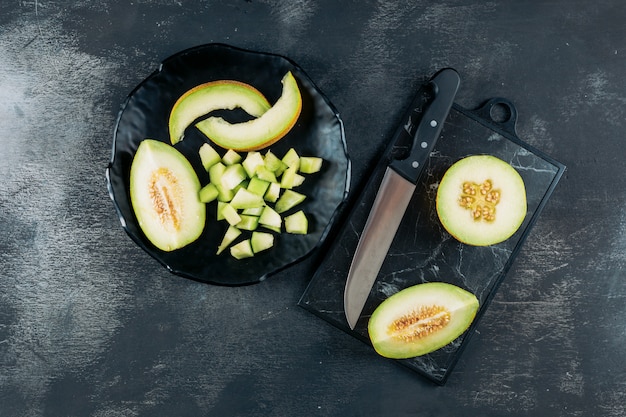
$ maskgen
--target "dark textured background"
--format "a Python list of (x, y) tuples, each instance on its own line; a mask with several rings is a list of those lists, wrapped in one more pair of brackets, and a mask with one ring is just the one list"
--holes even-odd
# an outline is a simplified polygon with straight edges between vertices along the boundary
[[(362, 415), (479, 416), (626, 416), (626, 207), (624, 124), (626, 104), (626, 3), (620, 0), (488, 1), (354, 1), (314, 0), (188, 1), (178, 0), (30, 1), (4, 0), (0, 10), (0, 416), (357, 416)], [(456, 102), (471, 109), (492, 96), (506, 96), (518, 106), (518, 135), (569, 167), (446, 385), (438, 388), (404, 368), (377, 356), (370, 348), (295, 305), (319, 261), (320, 253), (258, 285), (232, 288), (205, 285), (173, 276), (132, 243), (122, 230), (107, 192), (104, 171), (108, 162), (116, 114), (126, 95), (168, 55), (210, 41), (287, 55), (304, 69), (337, 107), (344, 121), (356, 188), (364, 180), (419, 84), (437, 69), (449, 65), (459, 70), (463, 83)]]

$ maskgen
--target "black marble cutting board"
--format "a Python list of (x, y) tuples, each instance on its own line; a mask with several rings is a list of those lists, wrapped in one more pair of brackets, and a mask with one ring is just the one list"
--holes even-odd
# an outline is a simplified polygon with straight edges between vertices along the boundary
[[(525, 143), (517, 137), (515, 130), (517, 115), (514, 105), (506, 99), (494, 97), (477, 110), (468, 110), (454, 103), (438, 141), (420, 178), (415, 192), (355, 329), (351, 331), (346, 321), (343, 306), (343, 294), (350, 263), (385, 169), (391, 158), (401, 156), (408, 148), (413, 131), (420, 118), (423, 106), (428, 100), (428, 93), (423, 91), (416, 95), (405, 116), (406, 121), (391, 139), (380, 161), (353, 206), (327, 253), (300, 300), (299, 305), (368, 344), (367, 323), (372, 312), (382, 301), (400, 290), (419, 283), (434, 281), (447, 282), (469, 290), (479, 299), (480, 309), (470, 329), (452, 343), (430, 354), (399, 362), (438, 384), (444, 384), (482, 315), (513, 262), (541, 211), (565, 170), (565, 166)], [(473, 247), (458, 242), (443, 229), (437, 217), (435, 200), (438, 184), (445, 171), (455, 162), (464, 157), (475, 154), (490, 154), (510, 163), (521, 174), (526, 187), (528, 207), (527, 215), (520, 229), (509, 239), (499, 244), (486, 247)]]

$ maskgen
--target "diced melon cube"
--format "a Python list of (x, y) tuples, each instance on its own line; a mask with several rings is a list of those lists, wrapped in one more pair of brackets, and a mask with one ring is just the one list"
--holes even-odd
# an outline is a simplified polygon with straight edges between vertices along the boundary
[(242, 164), (249, 178), (255, 177), (256, 171), (258, 166), (264, 166), (264, 158), (259, 152), (253, 151), (248, 153)]
[(219, 162), (210, 167), (209, 170), (209, 174), (210, 182), (216, 185), (222, 184), (221, 183), (221, 179), (223, 174), (226, 169), (226, 167), (223, 163)]
[(231, 201), (235, 193), (231, 190), (229, 190), (224, 187), (220, 184), (221, 185), (215, 185), (218, 190), (218, 198), (217, 196), (218, 201), (227, 202)]
[(209, 183), (200, 189), (199, 194), (199, 200), (204, 203), (208, 203), (214, 200), (218, 197), (219, 193), (219, 192), (216, 186), (213, 183)]
[(323, 159), (319, 157), (301, 157), (300, 160), (300, 169), (299, 167), (300, 172), (306, 174), (310, 174), (318, 172), (321, 170)]
[(219, 162), (220, 162), (221, 158), (218, 152), (208, 143), (204, 143), (199, 150), (199, 155), (203, 166), (207, 172), (210, 168), (212, 166)]
[(261, 179), (257, 177), (251, 178), (247, 187), (246, 186), (247, 190), (251, 192), (260, 196), (264, 196), (266, 192), (270, 185), (270, 182)]
[(276, 182), (271, 182), (264, 196), (265, 200), (271, 203), (275, 203), (278, 199), (280, 195), (281, 191), (280, 183)]
[(259, 219), (259, 223), (264, 226), (270, 226), (275, 231), (277, 227), (279, 232), (282, 224), (282, 219), (281, 215), (269, 206), (265, 206), (261, 214)]
[(277, 182), (277, 178), (274, 172), (269, 170), (263, 164), (262, 166), (258, 166), (256, 172), (256, 176), (260, 179), (269, 182)]
[(242, 259), (254, 256), (254, 252), (253, 252), (250, 239), (246, 239), (234, 245), (230, 248), (230, 252), (233, 257), (237, 259)]
[(274, 243), (274, 235), (270, 233), (262, 232), (253, 232), (250, 240), (252, 249), (254, 253), (257, 253), (268, 249), (272, 247)]
[(246, 172), (242, 165), (238, 163), (236, 163), (226, 166), (226, 167), (221, 177), (221, 184), (224, 188), (228, 190), (232, 190), (243, 181), (247, 178)]
[(214, 184), (218, 190), (218, 195), (217, 199), (223, 202), (227, 202), (231, 200), (234, 194), (229, 190), (222, 186), (222, 178), (227, 167), (221, 162), (219, 162), (210, 167), (209, 174), (210, 182)]
[(235, 241), (235, 239), (241, 235), (241, 231), (232, 225), (228, 227), (228, 228), (219, 246), (216, 254), (218, 255), (222, 253), (231, 243)]
[(306, 196), (302, 194), (289, 189), (286, 189), (283, 193), (278, 200), (275, 205), (275, 209), (278, 213), (282, 213), (287, 211), (296, 206), (305, 200)]
[(253, 193), (244, 188), (240, 188), (235, 194), (230, 203), (234, 208), (239, 209), (244, 209), (248, 208), (261, 207), (265, 205), (263, 197)]
[(289, 189), (296, 187), (302, 184), (305, 178), (301, 175), (297, 173), (299, 168), (295, 165), (286, 169), (281, 178), (280, 184), (282, 188)]
[(275, 173), (276, 176), (280, 176), (287, 167), (285, 163), (269, 150), (268, 150), (264, 157), (264, 164), (267, 169)]
[(299, 168), (300, 158), (294, 148), (290, 148), (282, 159), (282, 162), (286, 164), (288, 168), (289, 167), (293, 167), (295, 166), (297, 170)]
[(242, 219), (238, 212), (237, 211), (232, 205), (228, 204), (225, 204), (221, 210), (221, 214), (228, 223), (232, 226), (234, 226), (238, 224)]
[(231, 149), (229, 149), (222, 158), (222, 162), (226, 165), (231, 165), (237, 163), (238, 163), (242, 160), (242, 156), (235, 151)]
[(252, 231), (256, 229), (258, 227), (259, 221), (259, 217), (257, 216), (247, 215), (241, 214), (240, 216), (241, 220), (236, 224), (236, 227), (242, 230)]
[(285, 229), (287, 233), (298, 234), (307, 234), (308, 230), (308, 220), (302, 209), (293, 214), (288, 216), (284, 218), (285, 225)]

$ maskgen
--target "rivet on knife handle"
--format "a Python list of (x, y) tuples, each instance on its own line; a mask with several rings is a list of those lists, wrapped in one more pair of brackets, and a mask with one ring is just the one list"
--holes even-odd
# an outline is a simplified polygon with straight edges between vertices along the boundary
[(344, 308), (349, 327), (354, 329), (387, 254), (406, 209), (411, 199), (421, 172), (440, 134), (453, 102), (460, 83), (459, 73), (452, 69), (443, 69), (434, 75), (429, 82), (432, 86), (434, 95), (420, 121), (414, 135), (411, 150), (405, 159), (392, 161), (387, 168), (357, 246), (347, 278), (344, 294)]

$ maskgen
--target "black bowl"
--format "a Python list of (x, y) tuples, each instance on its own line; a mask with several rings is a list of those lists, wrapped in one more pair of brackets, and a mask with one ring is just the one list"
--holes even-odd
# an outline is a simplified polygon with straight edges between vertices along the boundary
[[(106, 172), (109, 192), (125, 230), (138, 245), (172, 272), (184, 277), (214, 284), (237, 285), (254, 283), (302, 259), (323, 242), (348, 194), (350, 182), (350, 161), (347, 154), (343, 125), (337, 111), (299, 66), (282, 56), (245, 50), (221, 44), (208, 44), (183, 51), (163, 61), (159, 68), (131, 92), (120, 112), (114, 134), (112, 157)], [(309, 217), (309, 233), (305, 235), (278, 234), (274, 247), (251, 258), (236, 260), (226, 251), (216, 256), (216, 250), (227, 227), (226, 223), (215, 219), (215, 202), (208, 204), (206, 226), (200, 238), (183, 248), (167, 253), (153, 246), (139, 227), (131, 205), (129, 190), (129, 174), (133, 157), (141, 141), (148, 138), (169, 143), (168, 120), (171, 109), (176, 100), (190, 88), (209, 81), (225, 79), (241, 81), (252, 85), (264, 94), (272, 104), (282, 92), (281, 77), (290, 70), (299, 83), (303, 101), (302, 111), (296, 124), (284, 138), (267, 148), (277, 155), (284, 155), (292, 146), (301, 156), (318, 156), (324, 159), (322, 171), (308, 177), (300, 191), (308, 197), (299, 207)], [(203, 186), (209, 181), (208, 175), (201, 165), (198, 150), (208, 140), (193, 126), (186, 130), (184, 140), (174, 146), (190, 160)]]

